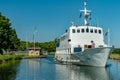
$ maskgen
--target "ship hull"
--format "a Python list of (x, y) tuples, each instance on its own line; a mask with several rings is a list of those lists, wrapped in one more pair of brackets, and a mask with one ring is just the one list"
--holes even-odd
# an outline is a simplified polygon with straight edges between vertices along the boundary
[(74, 60), (76, 57), (74, 56), (78, 56), (77, 57), (80, 61), (75, 63), (76, 65), (76, 63), (80, 65), (87, 65), (92, 66), (105, 67), (110, 54), (112, 50), (112, 48), (110, 47), (106, 47), (104, 48), (97, 48), (89, 49), (85, 50), (82, 54), (76, 53), (78, 54), (73, 54), (72, 58), (73, 56)]
[(80, 53), (69, 54), (67, 55), (61, 55), (65, 57), (65, 56), (69, 56), (71, 58), (68, 60), (62, 60), (61, 62), (65, 63), (65, 62), (69, 63), (67, 62), (74, 64), (81, 65), (92, 66), (101, 67), (105, 67), (110, 54), (113, 48), (111, 47), (103, 47), (101, 48), (93, 48), (87, 49)]

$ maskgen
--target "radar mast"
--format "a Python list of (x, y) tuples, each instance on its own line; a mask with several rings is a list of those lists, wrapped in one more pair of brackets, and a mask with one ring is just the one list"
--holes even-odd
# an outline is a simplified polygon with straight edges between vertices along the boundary
[(84, 10), (79, 10), (82, 12), (84, 12), (84, 26), (87, 26), (88, 24), (87, 20), (90, 15), (91, 15), (91, 11), (89, 10), (87, 10), (87, 5), (86, 0), (84, 0)]

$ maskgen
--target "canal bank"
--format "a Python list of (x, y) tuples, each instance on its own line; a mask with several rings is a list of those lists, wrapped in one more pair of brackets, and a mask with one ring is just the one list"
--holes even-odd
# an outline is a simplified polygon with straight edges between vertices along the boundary
[(115, 48), (111, 54), (110, 57), (110, 59), (116, 60), (120, 60), (120, 48)]
[(120, 54), (111, 54), (110, 57), (110, 59), (116, 60), (120, 60)]
[(48, 56), (44, 55), (34, 56), (29, 56), (17, 55), (0, 55), (0, 64), (6, 62), (10, 61), (15, 60), (27, 59), (38, 58), (46, 58)]
[(14, 60), (21, 60), (23, 56), (17, 55), (0, 55), (0, 63), (6, 62)]

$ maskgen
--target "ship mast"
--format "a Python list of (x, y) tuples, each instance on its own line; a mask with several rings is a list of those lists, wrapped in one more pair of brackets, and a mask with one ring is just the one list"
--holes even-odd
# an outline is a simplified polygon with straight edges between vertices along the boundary
[(89, 13), (92, 11), (88, 10), (87, 9), (87, 5), (86, 0), (84, 0), (84, 10), (79, 10), (82, 12), (84, 12), (84, 26), (87, 26), (88, 24), (87, 20), (88, 18), (91, 14)]

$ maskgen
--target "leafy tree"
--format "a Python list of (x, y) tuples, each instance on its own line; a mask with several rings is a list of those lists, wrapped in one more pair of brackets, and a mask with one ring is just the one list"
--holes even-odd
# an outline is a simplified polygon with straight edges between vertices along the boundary
[(19, 50), (23, 50), (21, 51), (26, 50), (26, 42), (24, 41), (20, 41), (20, 45), (18, 49)]
[(56, 45), (55, 41), (52, 41), (48, 42), (40, 43), (40, 45), (41, 49), (42, 49), (48, 52), (55, 52), (55, 43)]
[(11, 26), (10, 20), (4, 16), (0, 13), (0, 53), (2, 54), (3, 53), (2, 50), (6, 50), (5, 51), (8, 49), (17, 49), (20, 43), (20, 41), (17, 36), (15, 29), (13, 29), (9, 26)]
[[(36, 42), (35, 45), (36, 47), (40, 47), (43, 51), (51, 52), (55, 52), (56, 46), (55, 48), (56, 42), (54, 41), (48, 41), (50, 42), (45, 42), (39, 43), (41, 42)], [(26, 50), (26, 42), (25, 41), (21, 41), (20, 44), (19, 50)], [(29, 42), (28, 45), (28, 47), (34, 47), (33, 43), (34, 44), (33, 42)]]

